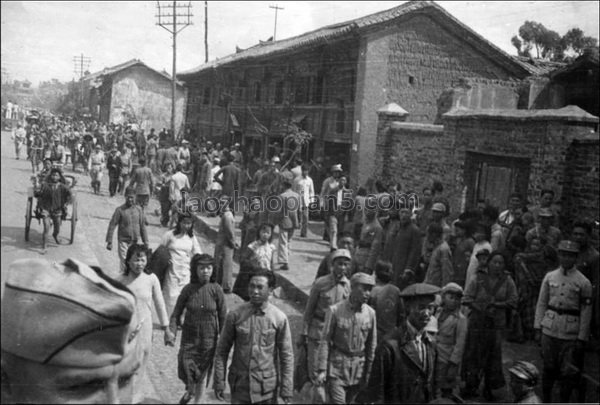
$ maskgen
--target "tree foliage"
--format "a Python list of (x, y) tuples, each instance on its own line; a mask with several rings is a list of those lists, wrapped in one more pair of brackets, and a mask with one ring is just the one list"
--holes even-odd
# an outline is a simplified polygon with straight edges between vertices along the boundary
[(519, 33), (511, 38), (511, 43), (517, 50), (519, 56), (535, 57), (548, 60), (561, 61), (565, 59), (566, 52), (574, 53), (578, 56), (582, 54), (585, 48), (597, 45), (598, 39), (589, 36), (585, 36), (582, 30), (578, 28), (572, 28), (562, 37), (556, 31), (548, 29), (541, 23), (533, 21), (525, 21), (523, 25), (519, 28)]

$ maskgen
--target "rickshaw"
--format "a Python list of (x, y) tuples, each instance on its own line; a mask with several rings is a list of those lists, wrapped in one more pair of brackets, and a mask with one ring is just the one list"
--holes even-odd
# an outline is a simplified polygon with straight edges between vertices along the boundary
[[(32, 185), (28, 188), (26, 208), (25, 219), (25, 241), (29, 242), (29, 236), (32, 219), (36, 219), (43, 224), (41, 210), (36, 206), (34, 209), (34, 200), (37, 200), (34, 194), (41, 186), (41, 182), (38, 178), (38, 176), (31, 176)], [(66, 212), (63, 216), (63, 221), (71, 221), (69, 244), (73, 243), (75, 236), (76, 225), (78, 220), (77, 209), (77, 201), (76, 196), (73, 190), (76, 184), (76, 178), (72, 175), (64, 175), (61, 171), (61, 176), (65, 183), (71, 190), (71, 200), (66, 205)], [(58, 167), (59, 166), (53, 164), (53, 168)]]

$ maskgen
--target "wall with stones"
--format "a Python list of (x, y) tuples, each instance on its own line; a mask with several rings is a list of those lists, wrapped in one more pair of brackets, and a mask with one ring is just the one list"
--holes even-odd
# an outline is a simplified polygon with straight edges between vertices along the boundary
[[(576, 139), (591, 136), (598, 140), (598, 133), (593, 133), (595, 124), (585, 124), (560, 120), (543, 120), (500, 117), (444, 117), (444, 126), (399, 122), (397, 117), (380, 115), (376, 145), (376, 154), (381, 157), (374, 164), (376, 178), (399, 181), (403, 187), (403, 191), (414, 190), (420, 195), (423, 187), (431, 185), (434, 180), (440, 180), (445, 187), (444, 194), (449, 199), (453, 217), (457, 215), (469, 195), (472, 173), (467, 165), (469, 152), (483, 154), (490, 162), (510, 158), (521, 158), (529, 161), (528, 178), (519, 180), (525, 187), (529, 203), (537, 203), (540, 191), (545, 188), (553, 189), (559, 202), (568, 194), (573, 195), (565, 201), (580, 210), (589, 211), (594, 207), (598, 210), (598, 186), (591, 183), (598, 180), (598, 149), (587, 151), (581, 145), (570, 152), (569, 146)], [(576, 176), (581, 184), (577, 183), (572, 180)], [(572, 154), (573, 158), (567, 158), (568, 153)]]
[[(171, 128), (171, 91), (171, 81), (157, 73), (142, 66), (134, 66), (114, 74), (112, 84), (112, 93), (109, 122), (121, 123), (128, 116), (134, 117), (143, 129), (149, 132), (150, 128), (154, 128), (158, 131), (162, 128)], [(175, 126), (178, 131), (182, 127), (185, 110), (185, 89), (178, 85), (176, 93), (176, 113)]]
[(599, 173), (600, 151), (600, 143), (597, 135), (588, 138), (574, 140), (574, 141), (567, 150), (566, 157), (566, 163), (565, 184), (563, 189), (562, 202), (562, 210), (565, 221), (562, 225), (569, 230), (570, 221), (581, 219), (589, 221), (593, 219), (597, 221), (600, 217), (600, 184)]
[(434, 123), (437, 115), (438, 99), (444, 90), (451, 87), (464, 77), (468, 77), (507, 81), (512, 78), (511, 73), (465, 41), (426, 15), (418, 15), (406, 20), (400, 20), (389, 26), (367, 35), (361, 39), (358, 64), (357, 103), (355, 107), (355, 119), (360, 121), (360, 135), (358, 139), (358, 150), (353, 156), (358, 165), (353, 165), (362, 184), (374, 173), (374, 164), (378, 157), (376, 153), (377, 111), (381, 106), (394, 102), (410, 112), (409, 122)]

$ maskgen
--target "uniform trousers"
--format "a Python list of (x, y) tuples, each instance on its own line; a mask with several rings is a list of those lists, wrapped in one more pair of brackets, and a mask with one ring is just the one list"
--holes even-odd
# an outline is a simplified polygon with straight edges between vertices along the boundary
[(118, 254), (120, 262), (120, 273), (123, 274), (125, 270), (126, 266), (126, 257), (127, 251), (131, 245), (133, 243), (129, 242), (119, 241), (118, 244)]
[[(311, 338), (307, 338), (307, 359), (308, 373), (309, 379), (313, 382), (316, 378), (319, 372), (318, 368), (319, 358), (319, 340)], [(312, 395), (314, 404), (322, 404), (326, 402), (325, 390), (324, 386), (313, 386), (313, 393)]]
[(542, 334), (541, 343), (542, 347), (543, 369), (542, 384), (543, 400), (546, 404), (552, 402), (552, 389), (556, 380), (559, 380), (560, 392), (560, 402), (569, 403), (573, 389), (579, 386), (584, 362), (584, 352), (583, 348), (579, 347), (576, 340), (565, 340), (552, 337)]
[(288, 229), (282, 229), (280, 228), (279, 232), (278, 261), (280, 263), (287, 264), (289, 259), (289, 249), (290, 251), (289, 245), (293, 236), (294, 228)]
[(350, 404), (355, 403), (355, 400), (360, 390), (360, 386), (359, 384), (347, 386), (339, 379), (330, 377), (327, 382), (329, 397), (329, 403), (340, 404)]

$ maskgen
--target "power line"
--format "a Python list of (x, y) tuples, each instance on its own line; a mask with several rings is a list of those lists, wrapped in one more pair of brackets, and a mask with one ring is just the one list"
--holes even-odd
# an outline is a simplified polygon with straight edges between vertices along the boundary
[(162, 5), (157, 1), (158, 14), (156, 16), (158, 20), (157, 24), (172, 34), (173, 61), (172, 76), (172, 100), (171, 123), (171, 128), (173, 136), (177, 136), (175, 125), (176, 107), (176, 39), (179, 32), (188, 26), (193, 24), (191, 20), (192, 15), (191, 10), (192, 5), (190, 1), (185, 4), (177, 4), (177, 1), (172, 1), (172, 5)]

